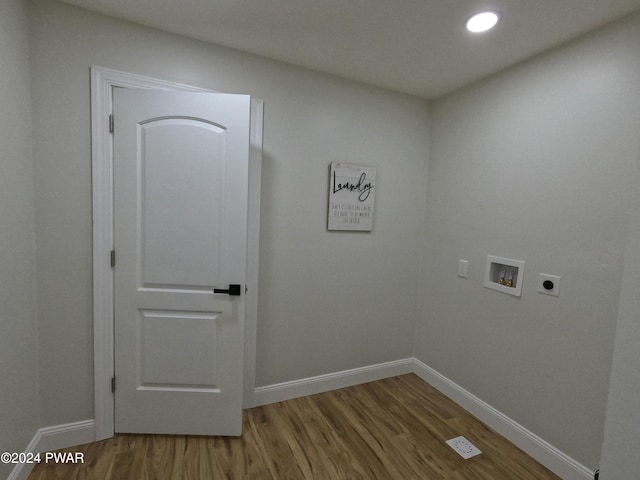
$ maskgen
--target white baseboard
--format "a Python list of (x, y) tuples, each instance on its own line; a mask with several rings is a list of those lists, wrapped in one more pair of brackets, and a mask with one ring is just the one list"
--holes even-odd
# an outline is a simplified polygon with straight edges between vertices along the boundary
[[(409, 373), (415, 374), (502, 435), (530, 456), (565, 480), (592, 480), (595, 473), (516, 422), (416, 358), (408, 358), (354, 369), (256, 388), (254, 406), (259, 406), (329, 391)], [(87, 420), (68, 424), (43, 428), (38, 430), (26, 449), (24, 453), (41, 453), (95, 441), (95, 420)], [(33, 466), (28, 464), (17, 464), (7, 480), (27, 480)]]
[(260, 406), (378, 380), (408, 373), (414, 373), (503, 436), (534, 459), (565, 480), (593, 480), (594, 472), (565, 454), (535, 434), (416, 358), (409, 358), (370, 366), (256, 388), (254, 406)]
[(414, 373), (459, 405), (506, 438), (515, 445), (564, 480), (593, 480), (594, 472), (562, 452), (535, 434), (513, 420), (419, 360), (414, 358)]
[[(95, 420), (87, 420), (61, 425), (42, 428), (38, 430), (24, 451), (26, 453), (42, 453), (95, 441)], [(34, 464), (17, 464), (6, 480), (26, 480), (33, 469)]]
[(254, 407), (329, 391), (379, 380), (412, 372), (413, 368), (413, 358), (399, 360), (358, 368), (297, 380), (256, 388), (254, 396)]

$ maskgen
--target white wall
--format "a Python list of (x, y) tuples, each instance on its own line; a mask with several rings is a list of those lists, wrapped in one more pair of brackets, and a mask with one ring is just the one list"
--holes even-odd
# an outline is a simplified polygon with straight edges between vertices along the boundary
[[(0, 416), (0, 451), (23, 451), (39, 426), (38, 393), (38, 369), (37, 326), (35, 314), (35, 250), (33, 193), (28, 51), (29, 45), (27, 12), (23, 0), (3, 0), (0, 4), (0, 266), (0, 402), (2, 409)], [(0, 464), (0, 477), (5, 478), (12, 469), (12, 465)]]
[[(259, 315), (256, 382), (260, 386), (412, 356), (421, 234), (424, 215), (424, 184), (429, 123), (427, 102), (417, 99), (124, 22), (48, 0), (31, 1), (32, 55), (31, 59), (38, 252), (40, 342), (44, 425), (55, 425), (93, 417), (91, 245), (91, 204), (89, 67), (97, 65), (227, 92), (248, 93), (265, 101), (264, 160), (263, 170)], [(328, 168), (331, 161), (359, 163), (378, 167), (377, 216), (373, 234), (326, 232)]]
[[(434, 102), (421, 289), (422, 305), (416, 333), (416, 357), (593, 470), (599, 462), (623, 263), (628, 209), (639, 149), (640, 115), (640, 16), (635, 16)], [(484, 268), (487, 253), (527, 261), (521, 299), (483, 288)], [(561, 275), (560, 298), (537, 294), (536, 283), (538, 272)], [(469, 279), (457, 278), (457, 259), (469, 259)]]
[(618, 320), (605, 430), (605, 439), (603, 447), (600, 479), (611, 480), (636, 478), (640, 469), (640, 457), (637, 453), (637, 447), (640, 443), (640, 416), (637, 409), (640, 401), (640, 310), (640, 173), (635, 182), (635, 189), (626, 254)]

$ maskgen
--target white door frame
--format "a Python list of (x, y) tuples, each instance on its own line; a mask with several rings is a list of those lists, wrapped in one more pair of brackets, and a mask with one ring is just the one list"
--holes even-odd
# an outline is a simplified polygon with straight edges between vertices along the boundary
[[(114, 397), (110, 387), (114, 373), (114, 333), (113, 316), (114, 294), (113, 290), (114, 276), (110, 261), (110, 253), (114, 246), (113, 227), (113, 155), (112, 140), (109, 130), (109, 116), (112, 111), (112, 89), (116, 87), (153, 89), (157, 90), (212, 91), (200, 88), (100, 67), (91, 66), (92, 173), (93, 211), (93, 289), (95, 441), (102, 440), (114, 436)], [(251, 99), (251, 108), (248, 221), (247, 280), (245, 334), (245, 353), (243, 409), (254, 405), (258, 283), (258, 260), (263, 117), (263, 104), (261, 100)]]

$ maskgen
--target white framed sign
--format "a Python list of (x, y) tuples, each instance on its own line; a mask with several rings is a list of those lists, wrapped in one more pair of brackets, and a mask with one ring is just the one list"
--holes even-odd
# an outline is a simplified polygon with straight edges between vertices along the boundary
[(376, 171), (374, 167), (332, 162), (330, 168), (328, 219), (327, 230), (362, 231), (373, 231), (375, 196)]

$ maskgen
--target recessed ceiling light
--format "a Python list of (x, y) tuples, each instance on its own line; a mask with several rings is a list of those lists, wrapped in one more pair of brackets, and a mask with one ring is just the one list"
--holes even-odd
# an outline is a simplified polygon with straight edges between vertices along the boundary
[(467, 22), (466, 26), (467, 30), (474, 33), (478, 33), (487, 31), (494, 27), (497, 23), (500, 17), (498, 12), (492, 11), (487, 11), (476, 14), (470, 18)]

